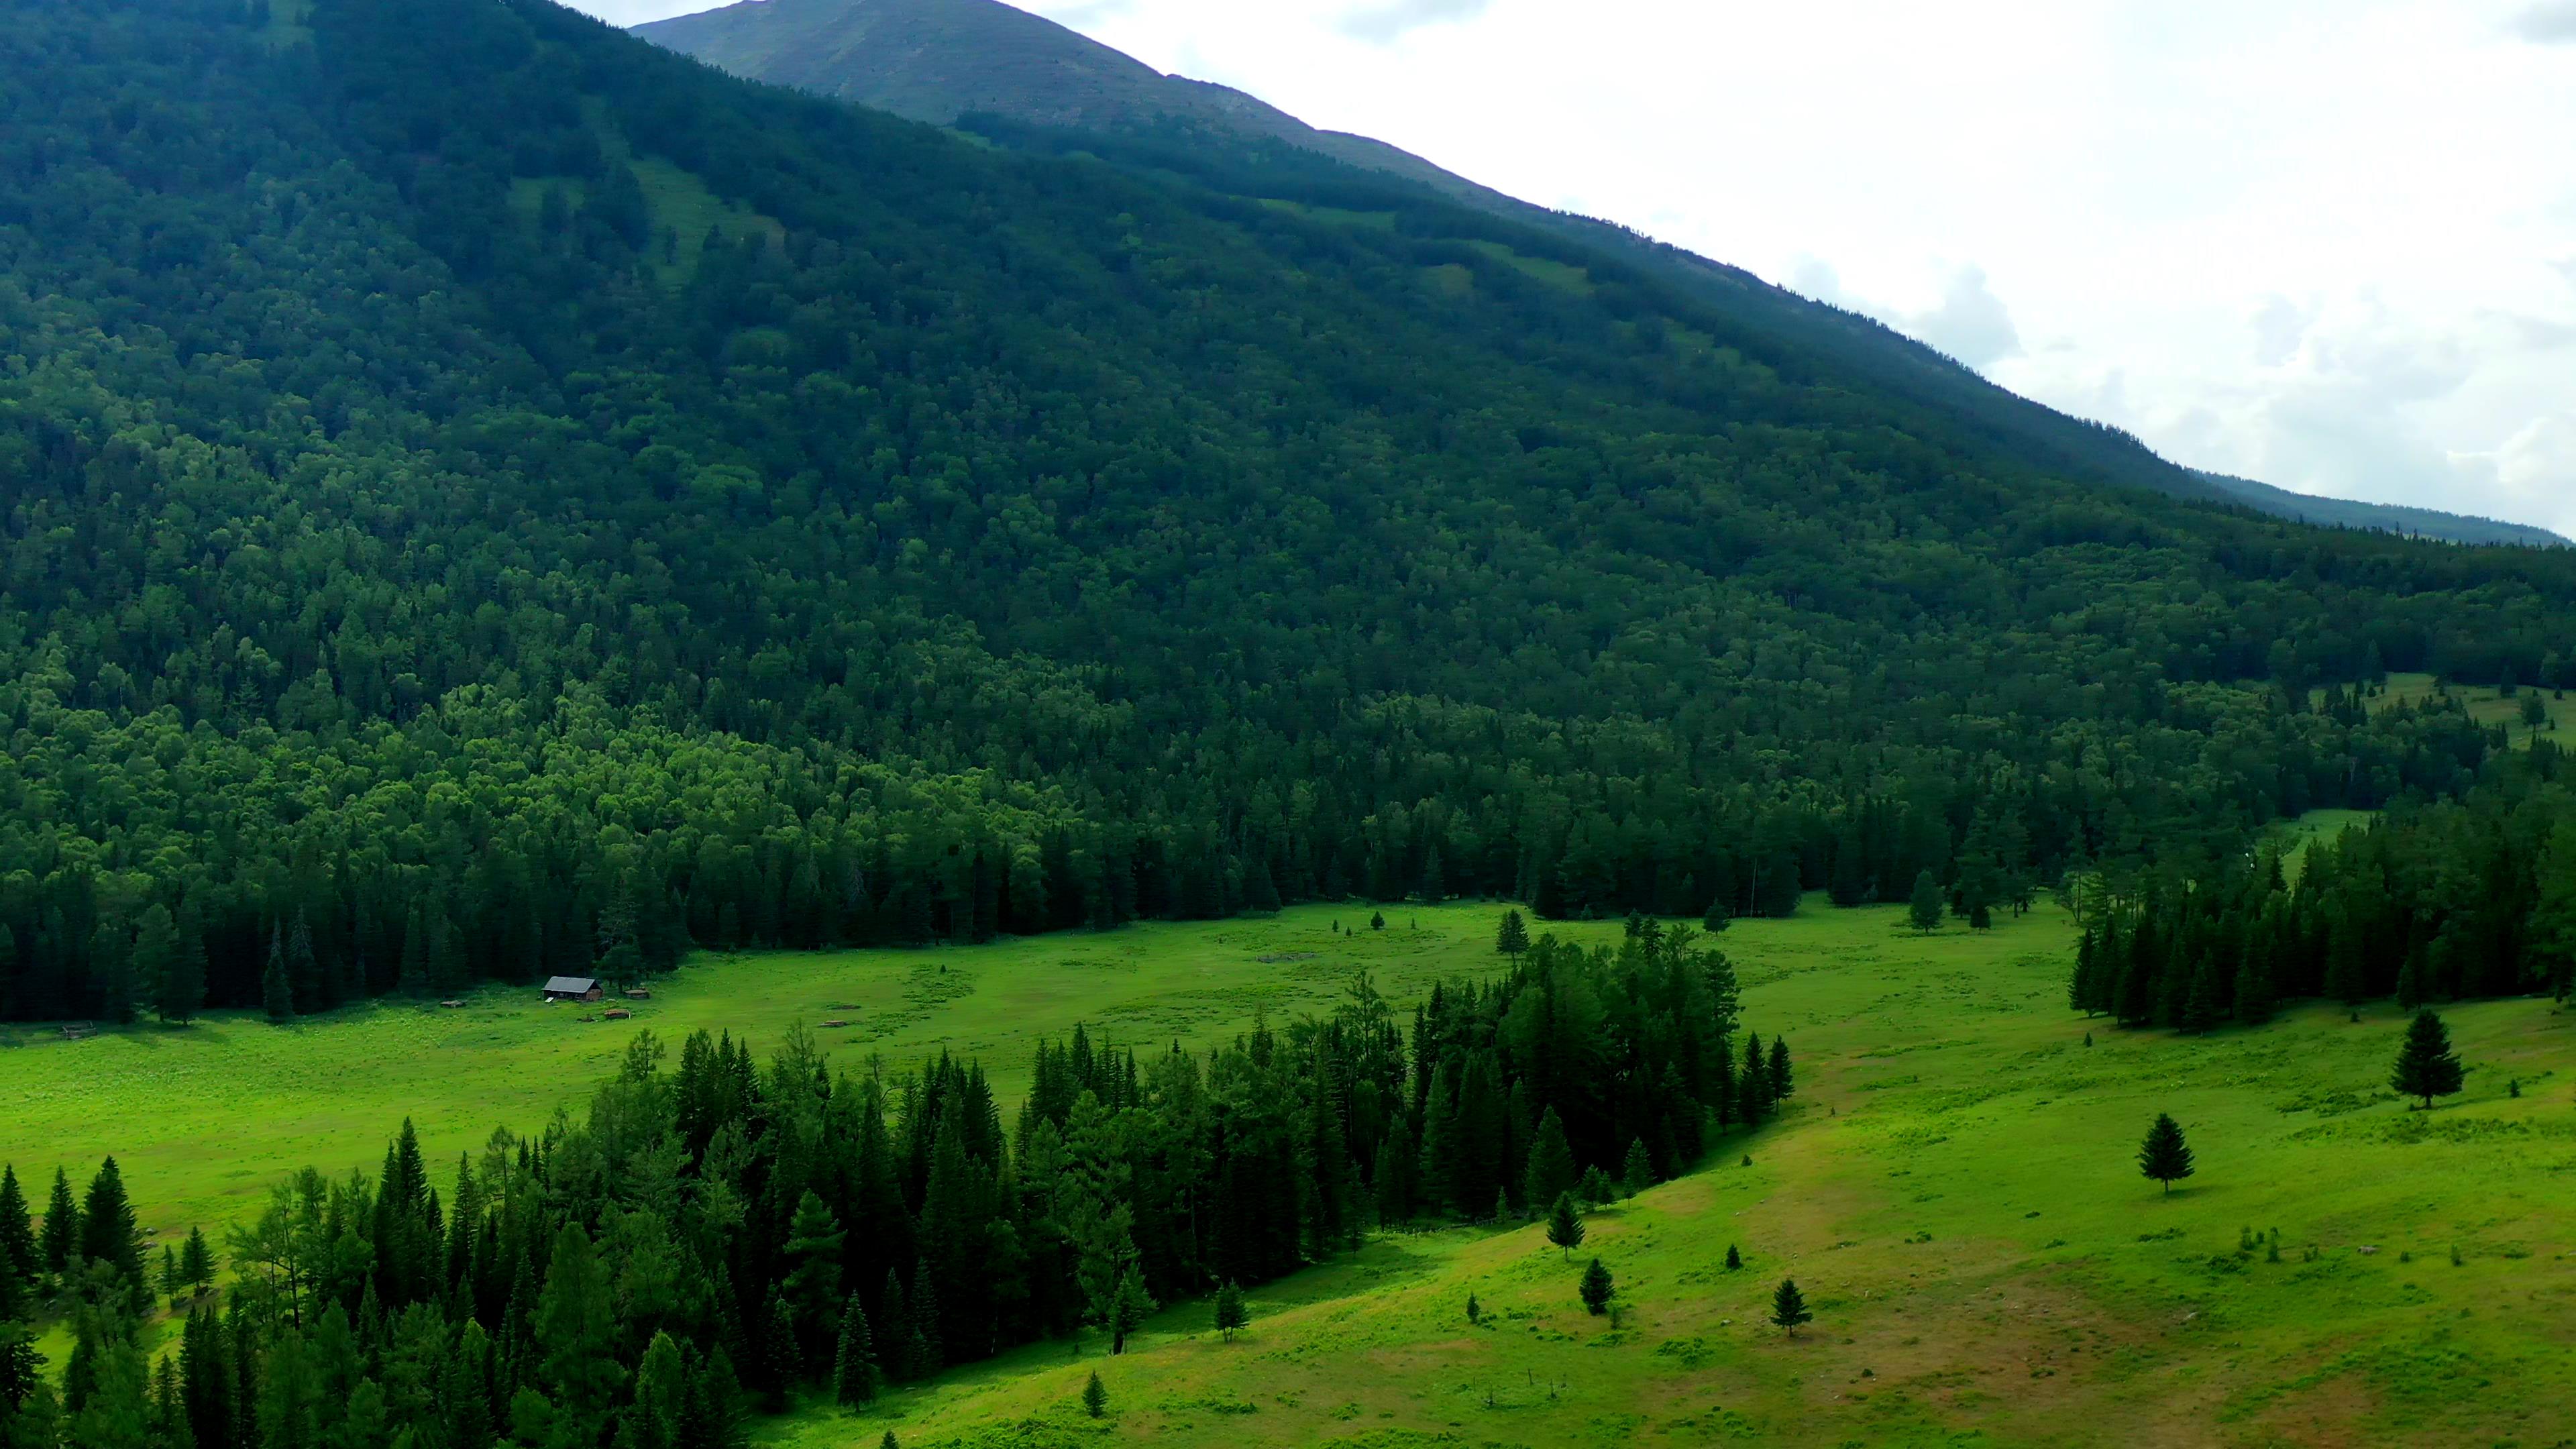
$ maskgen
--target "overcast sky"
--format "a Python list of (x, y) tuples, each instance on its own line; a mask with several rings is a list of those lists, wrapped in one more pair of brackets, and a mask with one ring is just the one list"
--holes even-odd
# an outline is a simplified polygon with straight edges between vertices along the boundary
[[(2306, 491), (2514, 518), (2576, 535), (2576, 0), (1838, 0), (1024, 0), (1020, 3), (1163, 69), (1244, 88), (1316, 125), (1375, 136), (1523, 199), (1615, 220), (1807, 293), (1876, 314), (2035, 399), (2130, 428), (2176, 461)], [(708, 7), (687, 0), (576, 0), (622, 23)]]

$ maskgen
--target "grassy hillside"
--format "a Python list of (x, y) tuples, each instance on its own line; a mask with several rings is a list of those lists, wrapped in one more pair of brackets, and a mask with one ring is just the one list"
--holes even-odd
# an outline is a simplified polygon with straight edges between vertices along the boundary
[[(1433, 980), (1492, 969), (1493, 906), (1394, 907), (1387, 931), (1366, 931), (1367, 907), (1315, 905), (1244, 921), (1156, 924), (1105, 936), (1070, 934), (965, 949), (706, 954), (654, 984), (652, 1001), (610, 1003), (634, 1013), (632, 1024), (578, 1019), (609, 1009), (541, 1004), (533, 987), (490, 987), (469, 996), (464, 1010), (388, 1000), (274, 1027), (255, 1013), (217, 1013), (184, 1030), (146, 1025), (67, 1043), (51, 1028), (0, 1028), (0, 1079), (9, 1089), (0, 1135), (22, 1176), (66, 1166), (79, 1175), (112, 1151), (145, 1198), (145, 1225), (164, 1232), (240, 1220), (265, 1200), (272, 1182), (307, 1164), (336, 1174), (377, 1164), (389, 1126), (412, 1118), (443, 1162), (479, 1147), (495, 1126), (533, 1132), (560, 1106), (577, 1108), (616, 1068), (634, 1029), (650, 1029), (672, 1047), (691, 1030), (729, 1031), (765, 1054), (801, 1022), (841, 1066), (855, 1071), (873, 1053), (904, 1070), (943, 1050), (984, 1062), (1006, 1104), (1024, 1096), (1034, 1044), (1084, 1023), (1107, 1040), (1143, 1049), (1217, 1042), (1249, 1029), (1258, 1011), (1280, 1020), (1331, 1008), (1361, 970), (1408, 1010)], [(1616, 938), (1617, 923), (1566, 923), (1551, 929), (1588, 941)]]
[[(1186, 1444), (1796, 1442), (2064, 1444), (2089, 1441), (2109, 1422), (2135, 1443), (2548, 1443), (2576, 1404), (2569, 1294), (2570, 1016), (2529, 1000), (2451, 1009), (2471, 1088), (2430, 1114), (2410, 1112), (2383, 1085), (2400, 1023), (2391, 1011), (2303, 1011), (2265, 1028), (2190, 1039), (2117, 1031), (2064, 1010), (2068, 926), (2050, 909), (1984, 933), (1911, 934), (1893, 911), (1818, 908), (1786, 921), (1746, 921), (1729, 933), (1751, 1020), (1784, 1026), (1797, 1053), (1799, 1094), (1780, 1123), (1722, 1144), (1708, 1168), (1597, 1215), (1572, 1266), (1532, 1228), (1401, 1233), (1252, 1294), (1255, 1327), (1230, 1346), (1207, 1330), (1207, 1303), (1173, 1304), (1124, 1358), (1044, 1344), (950, 1373), (855, 1417), (814, 1405), (760, 1430), (764, 1444), (871, 1447), (891, 1427), (904, 1445), (1093, 1443), (1075, 1398), (1093, 1368), (1111, 1390), (1110, 1436)], [(1342, 939), (1321, 907), (1250, 927), (1143, 926), (1048, 963), (1038, 942), (906, 956), (870, 952), (693, 966), (647, 1018), (661, 1031), (725, 1021), (765, 1037), (792, 1013), (860, 1002), (835, 1050), (978, 1049), (1016, 1098), (1027, 1042), (1080, 1016), (1196, 1041), (1241, 1027), (1255, 1001), (1280, 1012), (1328, 1003), (1341, 972), (1363, 963), (1394, 987), (1486, 961), (1491, 907), (1423, 911), (1420, 929)], [(7, 1053), (13, 1082), (82, 1051), (197, 1053), (189, 1118), (245, 1141), (246, 1181), (162, 1148), (126, 1159), (145, 1204), (193, 1194), (212, 1212), (307, 1147), (327, 1166), (359, 1158), (399, 1111), (424, 1121), (432, 1160), (475, 1146), (493, 1119), (526, 1127), (605, 1076), (624, 1033), (549, 1009), (486, 1002), (441, 1040), (401, 1013)], [(75, 1118), (14, 1098), (0, 1134), (82, 1160), (132, 1133), (127, 1108)], [(2135, 1172), (2134, 1142), (2158, 1110), (2185, 1123), (2200, 1169), (2168, 1198)], [(340, 1078), (347, 1136), (297, 1143), (267, 1119), (303, 1111), (295, 1059)], [(1596, 1252), (1617, 1275), (1627, 1317), (1615, 1332), (1574, 1301), (1576, 1269)], [(1763, 1322), (1771, 1286), (1796, 1276), (1818, 1318), (1794, 1343)], [(936, 1002), (903, 994), (936, 982), (938, 961), (975, 988)], [(356, 1067), (369, 1060), (404, 1064), (379, 1090)], [(1470, 1292), (1490, 1318), (1467, 1325)]]
[[(2063, 1011), (2065, 926), (2047, 913), (1982, 936), (1911, 937), (1887, 911), (1748, 923), (1729, 941), (1747, 967), (1749, 1011), (1788, 1024), (1802, 1064), (1798, 1106), (1705, 1171), (1597, 1215), (1572, 1266), (1533, 1227), (1378, 1238), (1361, 1256), (1253, 1293), (1254, 1330), (1229, 1346), (1208, 1330), (1205, 1302), (1174, 1306), (1127, 1358), (1029, 1349), (854, 1418), (817, 1410), (770, 1441), (801, 1446), (868, 1445), (891, 1426), (906, 1445), (1091, 1443), (1075, 1399), (1095, 1367), (1111, 1391), (1114, 1436), (1184, 1444), (1335, 1444), (1728, 1442), (2073, 1444), (2119, 1424), (2122, 1443), (2551, 1445), (2576, 1406), (2565, 1162), (2575, 1133), (2567, 1068), (2575, 1017), (2526, 1000), (2449, 1013), (2474, 1075), (2468, 1096), (2425, 1115), (2392, 1100), (2383, 1082), (2401, 1025), (2391, 1012), (2308, 1011), (2261, 1030), (2190, 1039), (2120, 1033)], [(2135, 1171), (2135, 1141), (2159, 1110), (2185, 1123), (2200, 1169), (2168, 1198)], [(1582, 1259), (1597, 1252), (1616, 1274), (1630, 1315), (1618, 1331), (1584, 1314), (1573, 1292)], [(1771, 1287), (1796, 1276), (1818, 1317), (1794, 1342), (1766, 1323)], [(1470, 1292), (1491, 1320), (1466, 1323)], [(1731, 1243), (1748, 1266), (1722, 1268)]]

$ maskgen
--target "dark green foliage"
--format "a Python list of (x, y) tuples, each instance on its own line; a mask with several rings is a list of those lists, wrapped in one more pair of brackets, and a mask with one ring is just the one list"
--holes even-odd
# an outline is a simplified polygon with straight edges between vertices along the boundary
[(1229, 1343), (1234, 1333), (1248, 1327), (1250, 1318), (1244, 1293), (1238, 1284), (1229, 1281), (1219, 1289), (1215, 1299), (1213, 1325)]
[(1471, 1325), (1481, 1323), (1481, 1311), (1479, 1302), (1476, 1295), (1472, 1291), (1468, 1296), (1465, 1310), (1467, 1318)]
[(1097, 1419), (1105, 1416), (1108, 1400), (1107, 1392), (1096, 1370), (1089, 1375), (1081, 1396), (1081, 1401), (1087, 1416)]
[(1617, 1198), (1617, 1189), (1601, 1166), (1586, 1167), (1576, 1191), (1581, 1201), (1590, 1205), (1600, 1205), (1610, 1203)]
[(835, 1401), (846, 1407), (855, 1407), (874, 1401), (880, 1389), (880, 1371), (876, 1362), (869, 1324), (859, 1295), (853, 1293), (841, 1310), (841, 1325), (834, 1360), (833, 1386)]
[(1745, 1265), (1736, 1244), (1729, 1244), (1724, 1261), (1725, 1268), (1729, 1271), (1739, 1270)]
[(1599, 1316), (1607, 1312), (1616, 1291), (1615, 1283), (1612, 1275), (1599, 1258), (1592, 1258), (1580, 1281), (1579, 1296), (1588, 1314)]
[(12, 1165), (0, 1165), (0, 1275), (22, 1285), (32, 1285), (39, 1274), (50, 1270), (35, 1233), (29, 1203)]
[(1623, 1162), (1621, 1181), (1624, 1196), (1632, 1196), (1655, 1184), (1659, 1179), (1644, 1141), (1640, 1138), (1631, 1140)]
[(2160, 1113), (2144, 1138), (2137, 1158), (2142, 1175), (2160, 1182), (2168, 1195), (2173, 1183), (2194, 1175), (2193, 1154), (2180, 1127), (2170, 1115)]
[(1794, 1077), (1790, 1052), (1784, 1037), (1774, 1036), (1767, 1062), (1766, 1085), (1769, 1095), (1775, 1103), (1787, 1101), (1794, 1093)]
[(1560, 1248), (1562, 1255), (1570, 1256), (1570, 1251), (1584, 1242), (1586, 1229), (1580, 1212), (1569, 1193), (1561, 1193), (1555, 1198), (1547, 1220), (1546, 1235), (1549, 1242)]
[(1797, 1327), (1811, 1321), (1813, 1317), (1800, 1290), (1792, 1278), (1784, 1278), (1775, 1291), (1770, 1321), (1794, 1338)]
[(2416, 1013), (2403, 1040), (2391, 1080), (2391, 1087), (2402, 1096), (2421, 1098), (2422, 1107), (2429, 1110), (2435, 1097), (2456, 1094), (2464, 1084), (2464, 1067), (2452, 1049), (2447, 1028), (2439, 1016), (2427, 1009)]
[(1946, 902), (1937, 877), (1930, 868), (1925, 868), (1916, 878), (1909, 901), (1909, 920), (1916, 932), (1929, 933), (1939, 929), (1946, 913)]
[(106, 1158), (86, 1190), (78, 1220), (77, 1257), (84, 1262), (108, 1265), (129, 1289), (146, 1289), (143, 1236), (114, 1157)]
[(1579, 1177), (1558, 1113), (1552, 1104), (1544, 1109), (1532, 1140), (1524, 1174), (1522, 1200), (1533, 1208), (1554, 1202), (1574, 1186)]
[(1516, 957), (1529, 949), (1530, 940), (1526, 925), (1520, 911), (1516, 908), (1506, 910), (1501, 920), (1497, 937), (1497, 952)]

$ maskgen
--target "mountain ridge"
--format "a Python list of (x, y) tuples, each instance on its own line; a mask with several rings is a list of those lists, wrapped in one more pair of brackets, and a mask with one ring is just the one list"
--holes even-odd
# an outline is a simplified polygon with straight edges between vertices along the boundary
[(2101, 427), (2019, 396), (1877, 320), (1776, 287), (1737, 267), (1653, 240), (1618, 225), (1521, 201), (1375, 138), (1319, 129), (1237, 88), (1166, 73), (1051, 20), (994, 0), (740, 0), (736, 4), (634, 27), (632, 33), (739, 75), (954, 128), (982, 112), (1040, 128), (1105, 132), (1151, 130), (1170, 121), (1262, 138), (1355, 168), (1412, 182), (1465, 206), (1627, 257), (1769, 327), (1844, 331), (1866, 352), (1877, 381), (1912, 388), (1953, 408), (1998, 415), (2003, 426), (2122, 482), (2196, 500), (2246, 507), (2278, 517), (2466, 543), (2566, 544), (2547, 530), (2413, 508), (2322, 499), (2174, 465), (2129, 438), (2139, 456), (2123, 460), (2081, 430)]

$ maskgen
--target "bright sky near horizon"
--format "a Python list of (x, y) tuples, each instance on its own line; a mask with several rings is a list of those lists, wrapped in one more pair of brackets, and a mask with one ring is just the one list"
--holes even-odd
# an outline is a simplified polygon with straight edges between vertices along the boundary
[[(2438, 507), (2576, 531), (2576, 0), (1974, 0), (1949, 7), (1871, 0), (1017, 0), (1160, 69), (1239, 87), (1319, 126), (1374, 136), (1523, 199), (1612, 220), (1887, 321), (2049, 405), (2130, 428), (2175, 461), (2318, 494)], [(572, 0), (621, 24), (706, 8), (702, 0)]]

